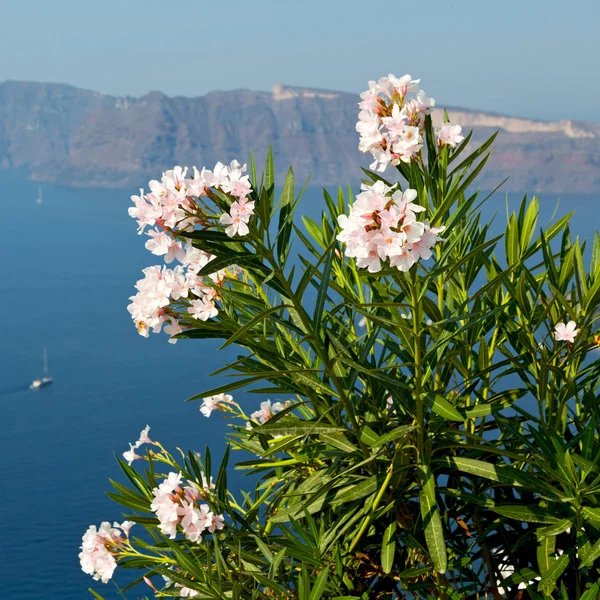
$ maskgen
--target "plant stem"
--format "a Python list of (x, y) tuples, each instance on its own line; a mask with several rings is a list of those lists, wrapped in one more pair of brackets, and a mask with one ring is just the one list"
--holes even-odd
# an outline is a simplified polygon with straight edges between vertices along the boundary
[(424, 450), (424, 442), (425, 438), (424, 431), (424, 405), (422, 391), (422, 359), (421, 336), (420, 324), (421, 320), (420, 301), (419, 296), (420, 290), (417, 276), (416, 269), (411, 272), (411, 285), (414, 341), (414, 386), (417, 405), (417, 447), (420, 461)]

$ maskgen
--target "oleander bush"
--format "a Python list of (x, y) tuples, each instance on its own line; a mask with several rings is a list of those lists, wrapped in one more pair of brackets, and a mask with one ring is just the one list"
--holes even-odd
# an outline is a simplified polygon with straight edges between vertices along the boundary
[[(210, 451), (172, 454), (145, 431), (119, 462), (128, 485), (113, 482), (112, 498), (123, 507), (125, 522), (89, 527), (80, 556), (83, 570), (106, 584), (116, 568), (137, 570), (139, 577), (126, 588), (144, 596), (249, 599), (533, 599), (592, 600), (600, 597), (600, 419), (596, 325), (600, 296), (600, 237), (588, 242), (570, 239), (569, 215), (539, 228), (539, 200), (524, 198), (518, 212), (509, 215), (503, 235), (494, 235), (479, 209), (490, 197), (473, 190), (490, 154), (494, 136), (478, 148), (454, 123), (432, 124), (433, 100), (417, 89), (418, 81), (391, 76), (370, 83), (359, 104), (359, 149), (375, 158), (358, 194), (341, 188), (333, 197), (324, 190), (322, 218), (317, 222), (297, 214), (300, 198), (291, 167), (284, 181), (276, 183), (271, 152), (260, 176), (251, 154), (249, 173), (237, 161), (208, 170), (173, 168), (134, 198), (130, 214), (148, 236), (146, 247), (172, 265), (146, 268), (128, 308), (141, 335), (164, 330), (171, 340), (217, 338), (239, 350), (236, 360), (219, 369), (228, 383), (195, 395), (203, 416), (231, 418), (232, 428), (221, 465), (211, 464)], [(228, 467), (236, 455), (235, 467), (253, 474), (254, 488), (234, 493), (228, 486)], [(244, 389), (257, 395), (256, 406), (235, 401), (235, 392)]]

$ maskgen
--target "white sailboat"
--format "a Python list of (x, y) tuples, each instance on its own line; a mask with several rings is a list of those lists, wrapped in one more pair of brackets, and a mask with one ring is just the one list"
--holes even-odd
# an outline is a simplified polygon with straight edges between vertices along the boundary
[(39, 379), (35, 379), (30, 386), (31, 389), (37, 389), (45, 385), (49, 384), (54, 380), (48, 376), (48, 365), (47, 350), (48, 349), (44, 348), (43, 355), (43, 377)]
[(38, 186), (38, 196), (36, 200), (36, 204), (40, 205), (43, 201), (42, 189), (41, 186)]

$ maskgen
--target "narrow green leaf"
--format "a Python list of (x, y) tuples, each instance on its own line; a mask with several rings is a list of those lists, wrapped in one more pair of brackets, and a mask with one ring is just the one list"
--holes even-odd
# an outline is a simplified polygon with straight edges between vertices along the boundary
[(277, 239), (277, 253), (279, 261), (283, 263), (289, 252), (288, 246), (292, 228), (295, 186), (292, 167), (289, 167), (279, 201), (280, 205), (280, 209)]
[(381, 554), (381, 565), (383, 570), (386, 574), (391, 572), (393, 566), (396, 544), (395, 534), (397, 526), (397, 522), (393, 521), (386, 529), (383, 536)]
[(555, 536), (563, 532), (574, 524), (572, 519), (563, 519), (554, 524), (547, 527), (536, 529), (536, 536), (540, 539), (549, 536)]
[(335, 247), (333, 247), (329, 250), (329, 254), (326, 259), (323, 267), (323, 271), (320, 282), (313, 316), (314, 327), (315, 331), (318, 331), (323, 317), (324, 308), (330, 286), (330, 277), (332, 264), (335, 253)]
[(590, 548), (585, 557), (580, 564), (580, 568), (589, 567), (593, 566), (594, 562), (600, 557), (600, 540), (597, 540)]
[(380, 438), (368, 425), (364, 425), (362, 429), (360, 437), (360, 441), (370, 447), (380, 446)]
[(524, 522), (555, 524), (559, 522), (558, 518), (549, 514), (547, 510), (541, 507), (533, 505), (496, 505), (490, 509), (502, 516)]
[(359, 448), (347, 440), (346, 435), (336, 433), (332, 434), (328, 433), (323, 433), (319, 430), (319, 438), (326, 443), (342, 451), (351, 453), (359, 451)]
[(597, 600), (600, 595), (600, 582), (596, 581), (580, 598), (580, 600)]
[(551, 594), (555, 587), (558, 579), (567, 567), (569, 562), (569, 554), (564, 554), (557, 559), (553, 561), (549, 569), (542, 576), (537, 588), (537, 591), (547, 594)]
[(600, 524), (600, 508), (583, 507), (583, 512), (582, 510), (584, 520), (596, 525)]
[(331, 504), (340, 504), (360, 499), (373, 494), (377, 491), (379, 486), (382, 482), (385, 474), (380, 474), (368, 477), (353, 485), (345, 487), (339, 491), (332, 497)]
[(554, 560), (556, 538), (552, 536), (553, 537), (544, 537), (539, 541), (537, 551), (537, 560), (539, 572), (543, 576), (551, 567)]
[(421, 475), (421, 489), (419, 495), (420, 505), (426, 541), (430, 556), (437, 571), (442, 574), (445, 573), (447, 566), (447, 555), (441, 519), (435, 496), (435, 484), (433, 474), (428, 466), (423, 465), (420, 467)]
[(305, 421), (292, 417), (285, 417), (273, 423), (267, 422), (263, 425), (254, 429), (255, 433), (266, 433), (272, 435), (293, 436), (315, 435), (323, 433), (342, 433), (348, 430), (341, 427), (335, 426), (325, 422), (311, 421)]
[(318, 575), (315, 581), (308, 600), (321, 600), (326, 586), (329, 573), (329, 567), (325, 567)]
[(412, 425), (406, 425), (395, 428), (387, 433), (380, 436), (377, 441), (377, 446), (382, 446), (392, 442), (398, 442), (408, 434), (416, 429), (416, 426)]
[(431, 410), (443, 418), (454, 421), (463, 421), (464, 417), (451, 403), (438, 394), (433, 395), (429, 395), (428, 398), (431, 403)]
[(265, 187), (267, 191), (274, 186), (274, 182), (275, 178), (274, 173), (274, 162), (272, 148), (273, 147), (269, 146), (266, 162), (265, 175)]
[(289, 308), (285, 305), (280, 305), (273, 307), (271, 307), (262, 312), (240, 328), (228, 338), (224, 344), (219, 349), (223, 349), (233, 343), (247, 332), (270, 315), (274, 313)]

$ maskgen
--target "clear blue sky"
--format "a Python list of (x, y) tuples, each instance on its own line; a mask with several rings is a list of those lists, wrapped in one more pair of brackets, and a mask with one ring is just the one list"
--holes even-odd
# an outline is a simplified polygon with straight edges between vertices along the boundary
[(441, 104), (486, 109), (510, 114), (549, 119), (570, 118), (600, 121), (600, 0), (392, 0), (384, 3), (368, 0), (307, 0), (292, 2), (285, 0), (178, 0), (0, 0), (0, 80), (11, 79), (63, 82), (115, 95), (141, 95), (153, 89), (172, 95), (200, 95), (215, 89), (245, 88), (270, 90), (274, 82), (357, 92), (364, 90), (366, 81), (390, 73), (420, 76), (424, 89)]

